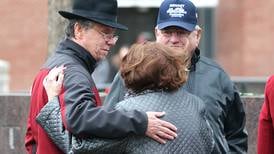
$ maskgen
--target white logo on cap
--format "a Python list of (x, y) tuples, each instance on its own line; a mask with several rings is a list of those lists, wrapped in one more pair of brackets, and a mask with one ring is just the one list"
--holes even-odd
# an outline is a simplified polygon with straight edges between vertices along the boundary
[(169, 8), (166, 12), (172, 17), (181, 17), (185, 15), (186, 14), (188, 13), (184, 10), (184, 4), (171, 4), (170, 3)]

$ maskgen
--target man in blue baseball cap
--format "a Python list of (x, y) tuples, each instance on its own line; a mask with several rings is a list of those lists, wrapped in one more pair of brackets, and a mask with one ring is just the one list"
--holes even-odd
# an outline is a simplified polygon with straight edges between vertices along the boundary
[[(247, 153), (247, 133), (245, 129), (245, 113), (242, 101), (232, 82), (229, 77), (219, 65), (210, 59), (200, 56), (200, 51), (198, 47), (200, 40), (202, 31), (198, 23), (198, 18), (197, 9), (191, 1), (187, 0), (164, 0), (159, 9), (157, 23), (155, 30), (156, 41), (177, 49), (178, 52), (185, 51), (180, 49), (186, 49), (187, 53), (183, 53), (191, 56), (191, 64), (189, 68), (190, 71), (187, 83), (182, 88), (199, 97), (205, 102), (208, 114), (208, 118), (214, 132), (215, 146), (213, 153)], [(117, 74), (112, 84), (111, 90), (104, 103), (113, 106), (113, 102), (118, 102), (124, 99), (125, 90), (120, 74)]]
[[(127, 112), (126, 111), (110, 110), (100, 107), (101, 103), (97, 89), (91, 75), (95, 68), (98, 61), (106, 57), (110, 49), (116, 42), (118, 38), (115, 34), (115, 29), (127, 30), (127, 27), (117, 22), (117, 0), (74, 0), (72, 11), (59, 11), (60, 15), (69, 20), (66, 30), (66, 37), (58, 46), (53, 56), (48, 59), (37, 75), (32, 87), (30, 108), (27, 126), (27, 131), (25, 139), (25, 145), (28, 153), (31, 154), (35, 153), (40, 154), (58, 154), (63, 153), (53, 142), (35, 120), (39, 112), (48, 101), (47, 95), (43, 85), (44, 79), (51, 69), (57, 66), (65, 65), (66, 69), (62, 68), (59, 72), (64, 72), (64, 81), (62, 85), (61, 93), (58, 98), (60, 102), (62, 117), (64, 128), (74, 135), (83, 137), (92, 136), (111, 138), (123, 137), (129, 134), (146, 135), (159, 142), (164, 143), (168, 140), (172, 140), (177, 136), (176, 131), (176, 127), (170, 123), (157, 118), (164, 115), (164, 112), (143, 112), (135, 110)], [(46, 78), (46, 81), (57, 80), (63, 77), (59, 76), (58, 78)]]

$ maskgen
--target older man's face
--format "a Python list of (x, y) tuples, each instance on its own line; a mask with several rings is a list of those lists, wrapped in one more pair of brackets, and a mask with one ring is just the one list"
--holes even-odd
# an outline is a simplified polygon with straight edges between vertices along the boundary
[(182, 53), (185, 54), (190, 55), (198, 45), (199, 43), (200, 38), (200, 34), (197, 29), (191, 32), (190, 32), (184, 29), (177, 27), (173, 26), (175, 27), (168, 27), (164, 29), (160, 30), (156, 28), (155, 30), (156, 40), (158, 42), (166, 45), (173, 48), (178, 49), (177, 51), (187, 52), (189, 53)]
[(103, 24), (93, 23), (95, 24), (92, 28), (86, 29), (81, 29), (79, 33), (80, 33), (76, 38), (78, 43), (91, 53), (91, 54), (96, 60), (100, 60), (106, 57), (109, 52), (111, 47), (114, 46), (118, 38), (115, 37), (114, 32), (115, 34), (115, 29), (108, 26), (102, 25)]

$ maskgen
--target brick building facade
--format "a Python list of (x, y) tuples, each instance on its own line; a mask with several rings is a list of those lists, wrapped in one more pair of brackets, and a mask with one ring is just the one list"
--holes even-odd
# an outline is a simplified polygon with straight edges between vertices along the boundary
[(261, 1), (251, 0), (230, 0), (228, 1), (220, 0), (217, 8), (216, 15), (216, 21), (217, 27), (216, 32), (217, 36), (216, 43), (216, 59), (224, 68), (230, 75), (235, 76), (269, 76), (270, 74), (274, 74), (274, 45), (273, 47), (274, 39), (274, 17), (272, 17), (274, 6), (274, 1), (272, 0)]
[(47, 33), (48, 29), (48, 2), (45, 0), (29, 0), (25, 1), (17, 0), (0, 0), (0, 12), (1, 16), (0, 21), (1, 25), (0, 32), (0, 37), (1, 41), (0, 46), (0, 59), (7, 61), (10, 65), (9, 69), (10, 83), (10, 91), (22, 92), (23, 91), (29, 91), (34, 77), (39, 68), (47, 57), (47, 43), (48, 37)]
[[(247, 0), (237, 1), (239, 0), (230, 0), (228, 1), (220, 0), (216, 10), (215, 24), (216, 29), (215, 58), (231, 76), (267, 76), (274, 73), (273, 60), (274, 62), (274, 49), (272, 45), (274, 41), (274, 32), (272, 31), (274, 27), (274, 19), (271, 14), (274, 7), (274, 1), (270, 0), (263, 1)], [(29, 91), (34, 77), (43, 63), (46, 59), (48, 54), (48, 37), (52, 40), (49, 36), (48, 19), (48, 4), (52, 1), (40, 0), (41, 1), (33, 0), (24, 1), (16, 0), (0, 0), (0, 12), (1, 16), (0, 21), (1, 25), (0, 32), (1, 43), (0, 48), (0, 59), (10, 62), (10, 92), (16, 92)]]

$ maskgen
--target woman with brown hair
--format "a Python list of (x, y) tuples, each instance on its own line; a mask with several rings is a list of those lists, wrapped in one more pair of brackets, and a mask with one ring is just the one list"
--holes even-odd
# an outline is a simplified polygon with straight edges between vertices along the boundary
[[(178, 135), (176, 139), (163, 145), (159, 144), (147, 137), (134, 135), (130, 135), (122, 139), (110, 140), (94, 138), (95, 143), (105, 142), (100, 148), (89, 149), (88, 153), (119, 153), (142, 154), (147, 153), (151, 154), (182, 153), (211, 153), (214, 145), (212, 130), (206, 119), (205, 105), (202, 100), (184, 90), (179, 93), (178, 89), (186, 82), (188, 73), (187, 69), (188, 65), (188, 58), (178, 53), (182, 53), (158, 43), (152, 42), (147, 42), (142, 44), (134, 44), (122, 60), (122, 63), (120, 71), (123, 78), (128, 89), (127, 98), (123, 101), (118, 103), (115, 108), (128, 111), (135, 109), (135, 110), (146, 111), (165, 111), (166, 115), (162, 118), (175, 124), (178, 129), (177, 131)], [(49, 96), (50, 103), (56, 103), (59, 99), (50, 99), (55, 96), (52, 91), (56, 91), (58, 86), (53, 87), (55, 83), (57, 86), (60, 81), (55, 82), (45, 82), (44, 85), (47, 91), (52, 96)]]
[(182, 84), (186, 82), (187, 78), (187, 58), (183, 55), (181, 55), (174, 50), (158, 43), (148, 42), (142, 44), (134, 44), (130, 49), (130, 51), (122, 60), (120, 72), (125, 82), (127, 88), (136, 93), (141, 92), (145, 90), (161, 91), (173, 91), (178, 89)]

